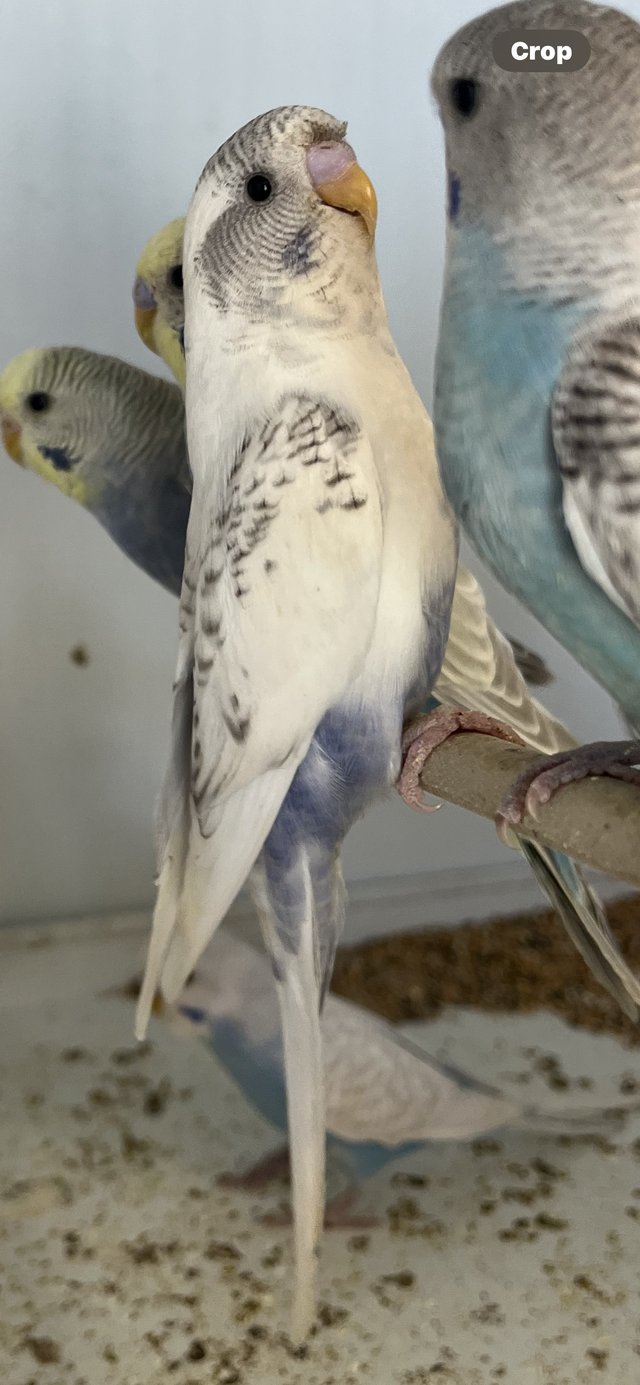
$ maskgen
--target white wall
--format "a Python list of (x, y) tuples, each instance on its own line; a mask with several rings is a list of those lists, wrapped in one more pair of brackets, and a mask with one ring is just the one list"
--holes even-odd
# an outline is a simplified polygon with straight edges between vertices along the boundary
[[(394, 333), (419, 387), (429, 401), (443, 245), (443, 178), (440, 131), (428, 93), (428, 69), (444, 37), (482, 6), (458, 0), (323, 0), (322, 5), (288, 0), (11, 0), (3, 8), (3, 69), (0, 87), (0, 245), (2, 252), (0, 364), (30, 345), (73, 343), (113, 352), (153, 369), (132, 325), (130, 291), (136, 255), (151, 232), (184, 209), (201, 166), (225, 136), (261, 110), (292, 101), (318, 105), (349, 119), (351, 139), (377, 187), (380, 203), (379, 256)], [(0, 905), (6, 919), (145, 903), (152, 895), (151, 808), (166, 753), (169, 692), (174, 663), (176, 611), (173, 601), (125, 561), (87, 514), (0, 456)], [(450, 808), (427, 820), (392, 802), (377, 809), (353, 833), (345, 853), (351, 878), (506, 859), (489, 825)], [(515, 604), (491, 588), (492, 608), (507, 628), (547, 654), (560, 678), (548, 701), (586, 737), (606, 735), (617, 727), (608, 702)], [(80, 640), (90, 649), (90, 667), (75, 667), (68, 652)]]

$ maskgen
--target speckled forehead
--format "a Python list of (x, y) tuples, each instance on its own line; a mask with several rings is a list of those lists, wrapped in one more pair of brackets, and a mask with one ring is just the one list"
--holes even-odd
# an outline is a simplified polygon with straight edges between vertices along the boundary
[[(108, 398), (109, 389), (116, 388), (121, 404), (132, 381), (131, 366), (117, 358), (97, 354), (78, 347), (58, 347), (33, 350), (23, 354), (11, 363), (0, 376), (5, 404), (10, 394), (13, 407), (20, 405), (29, 393), (41, 391), (51, 395), (57, 404), (67, 401), (76, 405), (79, 399), (84, 405), (90, 401), (92, 407)], [(50, 413), (33, 416), (32, 426), (42, 426), (46, 431), (50, 426)]]
[(266, 113), (249, 122), (226, 141), (205, 165), (197, 186), (213, 177), (220, 182), (240, 170), (246, 173), (259, 170), (260, 161), (273, 155), (274, 151), (283, 146), (305, 148), (316, 142), (344, 139), (347, 124), (319, 109), (302, 107), (283, 107)]
[(81, 348), (64, 348), (36, 349), (25, 353), (9, 365), (4, 372), (4, 381), (5, 389), (16, 393), (16, 403), (19, 396), (25, 396), (35, 391), (53, 392), (66, 386), (77, 370), (82, 367), (84, 354)]

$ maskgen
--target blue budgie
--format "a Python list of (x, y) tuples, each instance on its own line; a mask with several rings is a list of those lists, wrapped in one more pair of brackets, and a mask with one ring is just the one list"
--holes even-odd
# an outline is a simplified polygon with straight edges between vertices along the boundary
[[(448, 247), (436, 372), (435, 421), (438, 453), (445, 489), (470, 542), (506, 588), (516, 595), (614, 698), (635, 735), (640, 727), (640, 274), (640, 26), (619, 11), (580, 0), (527, 0), (492, 11), (467, 25), (446, 44), (435, 63), (433, 85), (445, 131), (448, 181)], [(587, 774), (607, 773), (640, 784), (640, 744), (623, 741), (586, 746), (535, 769), (518, 781), (503, 808), (507, 820), (518, 823), (526, 806), (532, 812), (560, 785)], [(588, 38), (592, 54), (582, 70), (504, 71), (493, 58), (493, 41), (506, 30), (578, 30)]]
[[(347, 1184), (326, 1206), (325, 1226), (354, 1227), (371, 1221), (352, 1209), (361, 1184), (391, 1162), (417, 1152), (433, 1141), (466, 1141), (508, 1125), (548, 1135), (607, 1131), (624, 1117), (624, 1108), (543, 1109), (525, 1105), (452, 1066), (443, 1065), (393, 1027), (355, 1004), (328, 994), (322, 1013), (322, 1035), (326, 1098), (327, 1150), (335, 1155)], [(204, 1039), (254, 1108), (285, 1136), (287, 1125), (283, 1051), (276, 991), (265, 953), (237, 939), (229, 929), (221, 929), (199, 962), (175, 1008)], [(260, 1188), (287, 1168), (287, 1144), (268, 1154), (243, 1174), (222, 1178), (227, 1185), (250, 1189)]]

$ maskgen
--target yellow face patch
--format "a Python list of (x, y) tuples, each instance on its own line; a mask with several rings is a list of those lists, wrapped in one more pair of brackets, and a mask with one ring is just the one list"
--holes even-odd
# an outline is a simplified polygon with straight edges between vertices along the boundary
[(75, 472), (61, 470), (55, 467), (52, 461), (44, 456), (38, 447), (29, 437), (25, 429), (22, 433), (21, 449), (23, 465), (57, 488), (66, 496), (73, 499), (81, 505), (86, 505), (89, 498), (89, 489), (86, 482)]

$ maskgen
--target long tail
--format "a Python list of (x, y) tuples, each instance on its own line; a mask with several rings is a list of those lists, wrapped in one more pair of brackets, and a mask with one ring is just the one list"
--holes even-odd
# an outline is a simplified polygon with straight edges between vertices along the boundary
[(298, 1344), (307, 1337), (315, 1317), (318, 1252), (324, 1221), (325, 1189), (325, 1093), (320, 1014), (322, 999), (344, 913), (343, 893), (339, 865), (333, 860), (330, 869), (319, 870), (312, 849), (300, 846), (294, 862), (277, 882), (268, 879), (264, 870), (254, 872), (252, 887), (258, 908), (263, 935), (274, 966), (280, 1006), (285, 1061), (295, 1249), (295, 1280), (291, 1335)]
[(566, 855), (537, 845), (519, 836), (519, 847), (545, 893), (559, 914), (572, 941), (593, 973), (616, 1000), (626, 1014), (635, 1021), (640, 1017), (640, 983), (626, 963), (610, 930), (602, 905), (583, 877), (578, 867)]

